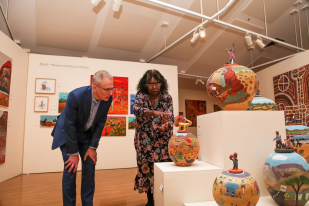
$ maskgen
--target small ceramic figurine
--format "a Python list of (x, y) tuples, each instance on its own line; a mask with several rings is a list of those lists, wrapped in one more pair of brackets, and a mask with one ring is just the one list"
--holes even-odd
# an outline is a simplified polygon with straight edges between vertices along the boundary
[(242, 173), (243, 171), (242, 169), (238, 169), (238, 161), (237, 156), (239, 155), (235, 152), (233, 155), (232, 153), (229, 157), (231, 161), (232, 159), (233, 163), (233, 168), (228, 170), (230, 171), (228, 172), (233, 173)]
[(177, 116), (176, 115), (175, 120), (174, 122), (176, 127), (180, 126), (179, 127), (179, 131), (178, 129), (177, 132), (182, 133), (187, 133), (189, 132), (188, 128), (191, 124), (192, 126), (192, 122), (181, 115), (182, 116)]
[(291, 144), (292, 139), (291, 138), (289, 134), (288, 134), (285, 140), (285, 148), (288, 149), (293, 149), (292, 145)]
[(231, 50), (226, 49), (228, 54), (229, 54), (229, 59), (231, 64), (235, 63), (235, 53), (234, 55), (235, 51), (235, 44), (233, 43), (232, 42), (233, 48), (229, 49)]
[(279, 131), (276, 131), (276, 136), (273, 140), (273, 141), (276, 140), (276, 148), (282, 148), (281, 134), (280, 136)]

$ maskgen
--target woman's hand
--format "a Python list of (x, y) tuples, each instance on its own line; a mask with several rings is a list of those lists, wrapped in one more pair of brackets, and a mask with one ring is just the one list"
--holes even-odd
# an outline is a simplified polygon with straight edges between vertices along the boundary
[(168, 120), (169, 122), (170, 116), (170, 115), (166, 113), (158, 111), (153, 111), (153, 115), (154, 117), (158, 117), (159, 118), (161, 122), (166, 123)]

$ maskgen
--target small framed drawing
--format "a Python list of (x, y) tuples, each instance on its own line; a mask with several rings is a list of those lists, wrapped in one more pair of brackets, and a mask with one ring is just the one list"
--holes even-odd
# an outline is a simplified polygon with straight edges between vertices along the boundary
[(49, 97), (45, 96), (35, 96), (34, 107), (34, 111), (37, 112), (48, 112), (48, 109)]
[(56, 86), (56, 79), (37, 78), (36, 77), (35, 84), (35, 93), (38, 94), (55, 94)]

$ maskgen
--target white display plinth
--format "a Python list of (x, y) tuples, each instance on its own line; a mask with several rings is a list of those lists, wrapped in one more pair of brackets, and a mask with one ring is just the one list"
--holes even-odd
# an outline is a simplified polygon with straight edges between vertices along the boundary
[[(213, 165), (200, 161), (195, 161), (192, 166), (184, 167), (176, 166), (173, 162), (157, 163), (154, 164), (154, 191), (155, 205), (162, 206), (183, 206), (184, 203), (187, 202), (208, 201), (213, 200), (212, 191), (212, 187), (215, 179), (223, 170), (223, 169)], [(161, 192), (160, 187), (163, 184), (163, 189)]]
[(199, 160), (222, 168), (225, 170), (231, 169), (233, 165), (231, 160), (229, 159), (229, 155), (238, 152), (239, 168), (240, 168), (250, 173), (257, 181), (261, 192), (261, 196), (269, 196), (264, 184), (262, 176), (262, 172), (263, 166), (268, 156), (274, 152), (275, 144), (273, 140), (276, 136), (275, 131), (279, 131), (283, 141), (286, 137), (284, 117), (284, 111), (221, 111), (208, 114), (197, 116), (197, 130), (200, 147)]
[[(258, 201), (257, 206), (278, 206), (274, 200), (269, 196), (264, 196), (266, 197), (260, 197), (259, 202)], [(218, 204), (214, 201), (210, 201), (206, 202), (200, 202), (188, 203), (184, 203), (184, 206), (218, 206)], [(309, 206), (309, 203), (308, 203), (304, 206)]]

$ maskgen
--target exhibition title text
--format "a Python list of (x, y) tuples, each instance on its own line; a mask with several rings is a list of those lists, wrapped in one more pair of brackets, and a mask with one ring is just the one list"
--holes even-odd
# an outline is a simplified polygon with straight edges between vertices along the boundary
[(48, 66), (62, 68), (76, 68), (89, 69), (89, 67), (87, 66), (82, 66), (78, 65), (80, 66), (75, 65), (65, 64), (60, 64), (48, 63), (44, 63), (40, 62), (39, 65), (42, 66)]

